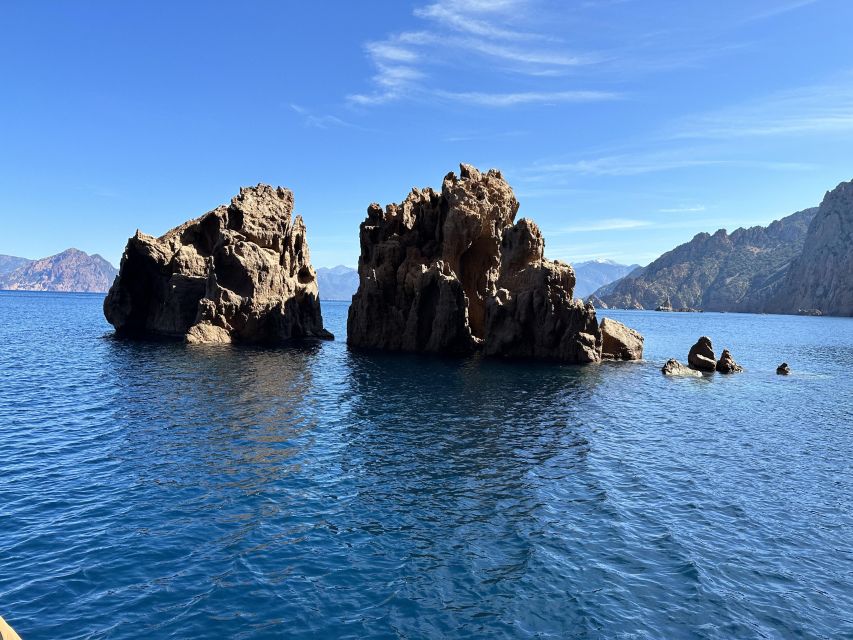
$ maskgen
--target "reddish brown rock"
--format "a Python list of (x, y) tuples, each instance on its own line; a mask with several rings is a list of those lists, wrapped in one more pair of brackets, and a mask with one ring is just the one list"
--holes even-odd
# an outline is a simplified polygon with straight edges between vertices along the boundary
[(391, 350), (467, 354), (481, 348), (487, 355), (552, 358), (568, 362), (591, 362), (600, 359), (600, 336), (593, 307), (573, 298), (575, 279), (570, 265), (544, 259), (544, 239), (535, 224), (523, 219), (513, 224), (519, 204), (499, 170), (482, 173), (470, 165), (461, 165), (459, 177), (450, 172), (444, 179), (441, 191), (414, 189), (401, 204), (371, 205), (360, 229), (359, 287), (348, 313), (348, 343), (352, 346)]
[(716, 371), (725, 374), (741, 372), (744, 371), (742, 367), (736, 363), (728, 349), (724, 349), (719, 360), (716, 362)]
[(288, 189), (259, 185), (243, 189), (230, 203), (182, 225), (157, 238), (137, 232), (128, 242), (121, 263), (120, 271), (104, 302), (104, 314), (119, 336), (135, 338), (150, 337), (179, 338), (191, 343), (281, 342), (297, 338), (332, 338), (323, 327), (315, 273), (310, 263), (305, 226), (300, 216), (292, 217), (293, 195)]
[(485, 355), (512, 357), (530, 357), (584, 363), (600, 361), (601, 341), (593, 306), (572, 297), (575, 281), (575, 274), (570, 264), (544, 259), (544, 241), (538, 227), (531, 221), (522, 218), (515, 225), (504, 230), (501, 246), (501, 266), (495, 295), (489, 298), (487, 305), (485, 338), (483, 347)]
[(644, 338), (640, 333), (615, 320), (608, 318), (603, 318), (600, 325), (602, 340), (602, 357), (606, 359), (625, 360), (642, 360), (643, 354)]
[(711, 340), (707, 336), (702, 336), (690, 349), (688, 357), (688, 364), (695, 369), (702, 371), (714, 371), (716, 366), (716, 360)]

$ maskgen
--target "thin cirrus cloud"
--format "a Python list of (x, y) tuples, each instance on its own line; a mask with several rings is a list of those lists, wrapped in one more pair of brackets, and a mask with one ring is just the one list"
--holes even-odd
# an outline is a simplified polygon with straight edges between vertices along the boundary
[(830, 82), (818, 85), (809, 86), (770, 95), (760, 100), (713, 112), (683, 119), (671, 133), (671, 138), (691, 138), (726, 139), (748, 137), (772, 137), (820, 134), (853, 134), (853, 73), (848, 72)]
[(319, 115), (315, 114), (308, 109), (297, 104), (291, 104), (290, 106), (293, 111), (301, 117), (305, 126), (314, 128), (325, 129), (336, 127), (357, 127), (351, 123), (343, 120), (336, 116), (328, 114)]
[(695, 213), (704, 212), (706, 209), (706, 207), (702, 205), (697, 205), (695, 206), (684, 206), (658, 209), (658, 213)]
[(747, 17), (740, 22), (743, 24), (768, 19), (811, 5), (816, 4), (820, 0), (793, 0), (786, 3), (776, 5)]
[(551, 232), (551, 235), (558, 235), (572, 233), (596, 232), (625, 230), (651, 226), (652, 222), (645, 220), (622, 218), (611, 218), (598, 220), (591, 223), (571, 226)]
[[(424, 22), (424, 28), (417, 31), (405, 31), (365, 45), (365, 52), (376, 71), (371, 79), (372, 91), (347, 95), (348, 102), (362, 107), (379, 105), (421, 95), (423, 81), (429, 77), (429, 70), (438, 65), (453, 64), (462, 57), (466, 64), (479, 64), (493, 71), (495, 66), (510, 74), (544, 78), (559, 76), (565, 69), (596, 64), (600, 59), (596, 54), (571, 52), (558, 40), (544, 33), (519, 29), (516, 23), (519, 16), (531, 11), (535, 0), (440, 0), (414, 10), (414, 16)], [(550, 86), (522, 92), (492, 92), (469, 91), (462, 92), (432, 88), (431, 95), (440, 95), (444, 100), (497, 108), (524, 105), (619, 99), (619, 94), (612, 92), (580, 90)]]
[(541, 92), (499, 93), (471, 92), (451, 92), (441, 91), (436, 94), (444, 99), (480, 106), (503, 107), (525, 104), (544, 104), (594, 102), (620, 99), (621, 95), (613, 92), (593, 91), (563, 91)]
[(591, 176), (629, 176), (660, 172), (712, 166), (749, 168), (758, 170), (781, 171), (800, 171), (814, 169), (813, 165), (807, 163), (698, 157), (666, 153), (658, 154), (644, 154), (640, 153), (607, 156), (562, 163), (540, 164), (529, 167), (523, 172), (523, 178), (529, 182), (551, 181), (560, 176), (582, 175)]

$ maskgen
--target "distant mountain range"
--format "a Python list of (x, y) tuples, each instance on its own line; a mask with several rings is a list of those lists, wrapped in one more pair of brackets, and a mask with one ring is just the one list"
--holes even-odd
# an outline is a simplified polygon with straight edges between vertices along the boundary
[(118, 271), (107, 261), (98, 254), (89, 255), (79, 250), (72, 248), (56, 255), (36, 260), (10, 256), (0, 256), (0, 289), (13, 290), (72, 292), (107, 292)]
[(18, 268), (27, 264), (32, 261), (25, 258), (5, 255), (0, 255), (0, 279), (12, 272)]
[(601, 287), (623, 277), (641, 266), (636, 264), (630, 266), (617, 263), (610, 260), (593, 260), (584, 262), (572, 263), (576, 276), (575, 297), (585, 298)]
[[(853, 316), (853, 185), (852, 181), (842, 183), (826, 195), (819, 207), (803, 210), (762, 227), (740, 228), (729, 235), (723, 228), (712, 234), (704, 233), (666, 253), (645, 267), (600, 260), (575, 263), (577, 297), (590, 297), (598, 306), (653, 309), (667, 303), (674, 308), (692, 308), (711, 311), (806, 313)], [(51, 291), (107, 292), (117, 273), (116, 269), (98, 254), (90, 255), (76, 249), (68, 249), (62, 253), (38, 260), (0, 255), (0, 289)], [(355, 269), (340, 265), (332, 268), (317, 268), (320, 299), (349, 301), (358, 287), (358, 275)]]
[(359, 286), (359, 279), (357, 270), (341, 265), (332, 268), (320, 267), (316, 269), (320, 299), (323, 300), (339, 300), (349, 302)]
[[(626, 266), (609, 260), (594, 260), (573, 264), (577, 280), (574, 296), (584, 298), (600, 287), (625, 275), (636, 269), (639, 265)], [(357, 270), (340, 265), (332, 268), (320, 267), (316, 269), (320, 296), (320, 300), (341, 300), (350, 301), (359, 284), (359, 280)]]
[(848, 182), (827, 193), (820, 207), (803, 210), (763, 227), (741, 228), (729, 235), (723, 228), (713, 234), (699, 233), (690, 241), (666, 253), (650, 264), (598, 289), (591, 298), (598, 306), (653, 309), (668, 303), (674, 308), (692, 308), (711, 311), (798, 313), (821, 313), (833, 315), (853, 315), (853, 182)]

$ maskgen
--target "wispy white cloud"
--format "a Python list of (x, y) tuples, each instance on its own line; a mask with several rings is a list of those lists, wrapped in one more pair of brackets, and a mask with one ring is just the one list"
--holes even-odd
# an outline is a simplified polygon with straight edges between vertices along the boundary
[(658, 213), (695, 213), (704, 212), (706, 209), (706, 207), (702, 205), (696, 205), (694, 206), (683, 206), (667, 208), (662, 208), (658, 209)]
[(593, 91), (564, 91), (542, 92), (535, 91), (512, 93), (457, 92), (438, 91), (436, 95), (449, 100), (481, 106), (500, 107), (506, 107), (525, 104), (546, 104), (592, 102), (614, 100), (621, 99), (620, 94), (611, 92)]
[(803, 7), (817, 3), (820, 0), (790, 0), (786, 2), (779, 2), (761, 11), (746, 17), (742, 22), (745, 23), (768, 19), (799, 9)]
[(847, 73), (830, 83), (800, 88), (771, 95), (763, 99), (714, 112), (683, 119), (672, 132), (673, 138), (701, 138), (716, 139), (824, 134), (853, 134), (853, 74)]
[[(371, 80), (372, 90), (346, 96), (351, 104), (362, 106), (380, 105), (406, 98), (417, 98), (427, 93), (426, 85), (431, 79), (431, 71), (442, 66), (480, 66), (482, 71), (493, 74), (498, 70), (509, 76), (523, 76), (546, 79), (561, 76), (568, 69), (596, 64), (602, 60), (596, 53), (572, 51), (565, 43), (546, 32), (519, 28), (520, 17), (535, 12), (539, 0), (439, 0), (414, 10), (414, 15), (426, 23), (424, 29), (405, 31), (365, 44), (365, 51), (376, 71)], [(447, 100), (492, 107), (551, 102), (570, 102), (611, 99), (612, 93), (553, 86), (553, 79), (547, 87), (522, 91), (485, 92), (443, 90), (430, 83), (429, 96), (439, 95)]]
[(370, 42), (365, 45), (365, 50), (377, 71), (372, 79), (376, 89), (370, 93), (354, 94), (348, 96), (348, 101), (353, 104), (364, 106), (376, 105), (397, 100), (407, 93), (414, 86), (426, 76), (417, 65), (422, 57), (413, 47), (428, 40), (428, 35), (415, 32), (380, 42)]
[(478, 36), (511, 40), (520, 40), (532, 38), (532, 34), (499, 26), (488, 20), (477, 16), (484, 16), (506, 14), (512, 11), (518, 11), (524, 3), (517, 0), (510, 0), (490, 2), (450, 2), (444, 0), (420, 8), (416, 8), (414, 12), (416, 16), (434, 21), (446, 28)]
[(354, 127), (356, 126), (336, 116), (328, 114), (320, 115), (316, 115), (306, 108), (296, 104), (289, 105), (293, 111), (302, 117), (304, 124), (309, 127), (316, 128), (325, 129), (333, 127)]
[(458, 45), (490, 57), (533, 66), (525, 69), (531, 75), (537, 75), (558, 74), (559, 70), (547, 67), (569, 67), (593, 64), (602, 60), (601, 56), (592, 53), (582, 54), (574, 54), (552, 49), (541, 49), (537, 50), (526, 47), (521, 47), (500, 45), (488, 40), (470, 39), (457, 41)]
[(552, 180), (557, 174), (601, 176), (628, 176), (701, 167), (720, 166), (740, 167), (776, 171), (797, 171), (814, 169), (813, 165), (805, 163), (698, 157), (680, 152), (664, 152), (656, 154), (625, 154), (586, 159), (569, 162), (533, 165), (524, 170), (523, 177), (529, 181)]
[(597, 220), (589, 223), (571, 226), (565, 228), (550, 232), (551, 235), (558, 235), (571, 233), (600, 232), (633, 229), (644, 227), (651, 226), (652, 222), (647, 220), (620, 218), (610, 218)]

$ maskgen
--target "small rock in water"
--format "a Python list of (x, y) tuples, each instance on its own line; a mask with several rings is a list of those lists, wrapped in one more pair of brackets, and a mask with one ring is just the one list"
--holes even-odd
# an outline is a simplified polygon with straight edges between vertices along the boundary
[(790, 375), (791, 370), (788, 364), (783, 362), (782, 364), (777, 367), (776, 372), (779, 375)]
[(742, 372), (743, 368), (735, 362), (731, 354), (728, 349), (724, 349), (719, 360), (716, 362), (716, 371), (727, 374), (731, 373)]
[(603, 318), (600, 325), (602, 340), (602, 357), (606, 359), (629, 360), (642, 360), (644, 339), (640, 333), (615, 320), (608, 318)]
[(714, 371), (716, 367), (716, 359), (711, 340), (707, 336), (702, 336), (690, 350), (688, 357), (688, 363), (690, 367), (702, 371)]
[(664, 365), (661, 370), (664, 375), (677, 376), (689, 376), (700, 377), (702, 376), (701, 372), (690, 368), (684, 365), (677, 360), (671, 358)]

